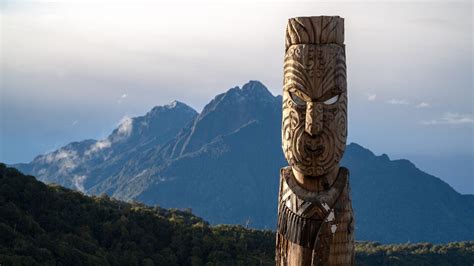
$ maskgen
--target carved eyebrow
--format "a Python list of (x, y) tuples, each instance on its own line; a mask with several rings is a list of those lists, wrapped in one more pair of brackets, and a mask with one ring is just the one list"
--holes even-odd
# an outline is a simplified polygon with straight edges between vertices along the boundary
[(323, 102), (337, 95), (339, 95), (343, 92), (340, 88), (336, 87), (327, 91), (318, 99), (315, 100), (317, 100)]
[(306, 102), (310, 102), (312, 101), (311, 97), (310, 97), (303, 92), (294, 88), (290, 88), (292, 89), (289, 89), (289, 93), (294, 93), (299, 97), (306, 101)]

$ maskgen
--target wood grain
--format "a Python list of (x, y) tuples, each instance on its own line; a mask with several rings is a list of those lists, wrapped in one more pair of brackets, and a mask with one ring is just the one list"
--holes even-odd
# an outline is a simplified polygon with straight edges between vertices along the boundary
[(339, 166), (345, 147), (347, 136), (347, 85), (344, 38), (344, 19), (337, 16), (320, 16), (318, 17), (301, 17), (289, 19), (286, 34), (286, 42), (284, 72), (282, 129), (282, 147), (289, 166), (282, 169), (280, 175), (280, 186), (278, 208), (278, 225), (276, 239), (276, 265), (354, 265), (354, 218), (350, 194), (349, 171), (345, 168)]

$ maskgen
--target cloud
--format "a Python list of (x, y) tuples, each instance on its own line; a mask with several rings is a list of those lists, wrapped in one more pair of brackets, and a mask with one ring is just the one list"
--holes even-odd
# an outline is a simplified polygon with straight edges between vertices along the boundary
[(73, 151), (65, 149), (59, 149), (58, 151), (51, 153), (47, 154), (45, 157), (45, 161), (48, 163), (56, 162), (65, 159), (78, 157), (75, 151)]
[(430, 120), (420, 122), (424, 125), (455, 125), (470, 124), (474, 124), (474, 115), (467, 114), (463, 114), (447, 112), (439, 119)]
[(367, 96), (368, 101), (375, 101), (375, 100), (377, 96), (376, 94), (369, 94), (367, 95), (368, 97)]
[(65, 125), (64, 127), (67, 128), (72, 128), (77, 126), (79, 122), (78, 120), (73, 120), (72, 122)]
[(402, 99), (391, 99), (387, 101), (387, 103), (395, 105), (407, 105), (410, 103), (406, 100)]
[(89, 149), (85, 152), (85, 155), (91, 155), (91, 154), (99, 151), (103, 149), (111, 147), (112, 142), (108, 139), (106, 139), (98, 141), (91, 145)]
[(422, 102), (418, 104), (415, 106), (418, 108), (426, 108), (432, 106), (428, 103), (426, 102)]
[(79, 191), (84, 192), (85, 190), (84, 185), (84, 181), (85, 181), (87, 177), (84, 175), (74, 175), (73, 180), (74, 185)]
[[(408, 105), (413, 106), (417, 108), (426, 108), (432, 106), (427, 102), (425, 102), (423, 101), (417, 104), (411, 103), (410, 101), (403, 99), (399, 99), (393, 98), (387, 101), (388, 104), (397, 105)], [(374, 97), (375, 99), (375, 96)]]
[(120, 104), (126, 99), (128, 95), (124, 93), (124, 95), (123, 93), (117, 101), (118, 104)]
[(63, 148), (62, 148), (57, 151), (52, 153), (50, 153), (42, 157), (42, 160), (47, 163), (51, 163), (56, 164), (60, 173), (67, 173), (72, 170), (75, 169), (79, 160), (78, 154), (74, 150), (70, 150)]
[(454, 21), (449, 19), (434, 17), (418, 17), (420, 18), (411, 19), (407, 21), (420, 26), (427, 27), (438, 28), (442, 27), (446, 30), (459, 29), (459, 27), (463, 27), (466, 25), (464, 25), (458, 21)]
[(126, 137), (130, 136), (131, 133), (133, 128), (133, 119), (127, 116), (126, 116), (122, 118), (119, 123), (118, 132), (121, 137)]
[(89, 156), (92, 154), (107, 148), (111, 147), (113, 143), (116, 143), (130, 136), (131, 133), (133, 128), (133, 119), (127, 116), (125, 116), (119, 121), (118, 126), (117, 132), (111, 135), (105, 139), (97, 141), (89, 147), (89, 148), (85, 153), (85, 155)]

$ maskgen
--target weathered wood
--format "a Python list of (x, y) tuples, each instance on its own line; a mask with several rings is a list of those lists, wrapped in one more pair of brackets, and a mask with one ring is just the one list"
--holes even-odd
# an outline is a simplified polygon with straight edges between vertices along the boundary
[(280, 180), (276, 258), (277, 265), (354, 265), (354, 221), (350, 196), (349, 174), (347, 169), (338, 166), (344, 152), (347, 135), (347, 92), (344, 35), (344, 20), (339, 17), (320, 16), (293, 18), (289, 20), (286, 35), (286, 48), (284, 72), (282, 138), (282, 147), (289, 166), (281, 169)]
[(344, 19), (338, 16), (315, 16), (313, 17), (298, 17), (289, 19), (286, 31), (286, 51), (291, 45), (300, 44), (329, 44), (331, 43), (339, 45), (344, 45)]

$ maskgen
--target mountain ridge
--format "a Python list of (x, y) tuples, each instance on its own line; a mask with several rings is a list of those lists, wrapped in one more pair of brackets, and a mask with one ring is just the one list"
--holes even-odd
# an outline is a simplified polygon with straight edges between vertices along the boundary
[[(191, 208), (199, 215), (214, 224), (223, 223), (249, 224), (257, 228), (275, 228), (279, 169), (287, 164), (281, 150), (281, 96), (273, 96), (263, 84), (257, 81), (251, 81), (241, 87), (234, 87), (215, 97), (205, 106), (200, 114), (194, 111), (179, 113), (182, 121), (157, 142), (154, 135), (167, 130), (165, 125), (152, 131), (144, 131), (148, 137), (142, 139), (131, 133), (127, 135), (127, 125), (136, 128), (136, 117), (125, 120), (124, 130), (114, 129), (118, 137), (129, 136), (116, 142), (110, 140), (111, 144), (123, 142), (116, 151), (108, 151), (113, 145), (100, 150), (101, 157), (77, 165), (75, 169), (87, 169), (82, 172), (65, 172), (62, 176), (48, 175), (59, 167), (53, 165), (32, 163), (18, 166), (21, 170), (38, 176), (40, 180), (59, 183), (71, 187), (82, 187), (85, 192), (92, 194), (106, 193), (114, 197), (125, 200), (138, 200), (151, 205), (158, 204), (165, 207)], [(474, 207), (474, 197), (461, 195), (441, 180), (425, 173), (407, 160), (392, 160), (385, 154), (377, 156), (370, 151), (352, 142), (347, 148), (341, 164), (350, 169), (358, 239), (389, 242), (424, 241), (444, 242), (474, 239), (474, 214), (469, 208)], [(62, 165), (69, 162), (64, 150), (59, 149), (54, 156), (62, 157)], [(455, 226), (459, 219), (467, 222), (464, 227)], [(75, 153), (79, 160), (84, 152), (79, 149)], [(168, 121), (168, 125), (175, 120), (162, 117), (160, 121)], [(96, 145), (108, 146), (107, 142)]]

